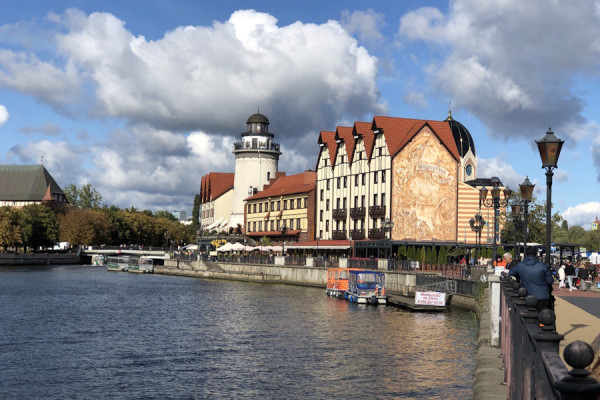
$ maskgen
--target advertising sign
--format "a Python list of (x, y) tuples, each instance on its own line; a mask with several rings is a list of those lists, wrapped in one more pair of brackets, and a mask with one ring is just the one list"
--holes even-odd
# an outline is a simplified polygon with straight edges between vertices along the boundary
[(446, 304), (446, 293), (442, 292), (415, 292), (415, 305), (439, 306), (444, 307)]

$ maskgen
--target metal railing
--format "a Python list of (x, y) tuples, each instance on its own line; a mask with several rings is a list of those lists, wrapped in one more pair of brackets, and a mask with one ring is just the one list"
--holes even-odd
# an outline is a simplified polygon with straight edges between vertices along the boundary
[(280, 146), (278, 143), (272, 142), (268, 145), (266, 144), (264, 145), (256, 143), (237, 141), (239, 142), (234, 142), (234, 150), (258, 150), (275, 151), (280, 152)]
[(347, 216), (347, 209), (343, 208), (338, 208), (340, 209), (333, 209), (332, 214), (333, 218), (336, 219), (345, 219)]
[(600, 384), (592, 377), (586, 368), (594, 361), (594, 351), (590, 345), (578, 340), (567, 345), (563, 353), (564, 359), (573, 369), (569, 371), (559, 356), (559, 344), (565, 337), (556, 332), (556, 314), (551, 310), (545, 309), (540, 312), (536, 307), (537, 299), (532, 296), (527, 296), (527, 290), (507, 276), (502, 276), (501, 281), (500, 312), (501, 316), (500, 342), (503, 364), (505, 382), (508, 388), (508, 399), (600, 399)]
[(352, 207), (354, 208), (350, 208), (350, 214), (351, 218), (356, 218), (354, 219), (360, 218), (364, 218), (366, 214), (366, 208), (364, 207)]
[(386, 206), (384, 205), (380, 206), (370, 206), (369, 209), (369, 215), (372, 217), (384, 217), (386, 213)]

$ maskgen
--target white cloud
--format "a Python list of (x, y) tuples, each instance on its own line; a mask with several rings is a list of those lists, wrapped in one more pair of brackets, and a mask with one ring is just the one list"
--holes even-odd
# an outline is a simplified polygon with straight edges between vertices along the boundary
[(0, 126), (4, 124), (9, 120), (10, 116), (5, 106), (1, 105), (0, 106)]
[(384, 43), (384, 37), (380, 30), (381, 27), (385, 25), (384, 15), (371, 9), (364, 11), (355, 11), (351, 13), (347, 10), (342, 12), (341, 20), (341, 24), (348, 33), (352, 35), (357, 34), (359, 39), (364, 42), (374, 45), (378, 45)]
[(43, 164), (47, 167), (51, 174), (60, 185), (65, 186), (73, 182), (75, 176), (81, 173), (82, 161), (81, 154), (85, 151), (85, 147), (74, 146), (70, 143), (64, 142), (52, 142), (48, 140), (44, 140), (37, 142), (30, 142), (13, 146), (9, 151), (6, 158), (15, 162), (26, 164), (39, 164), (43, 159)]
[(579, 225), (589, 229), (591, 223), (600, 215), (600, 202), (588, 202), (586, 203), (580, 204), (573, 207), (569, 207), (562, 213), (562, 217), (569, 223), (569, 226)]
[(50, 136), (56, 136), (63, 132), (63, 130), (61, 126), (55, 123), (47, 122), (39, 126), (29, 125), (24, 126), (17, 131), (25, 134), (30, 134), (39, 133)]
[(506, 0), (499, 2), (488, 2), (476, 0), (459, 0), (451, 2), (446, 15), (435, 8), (425, 7), (404, 15), (400, 20), (399, 40), (417, 40), (431, 43), (434, 55), (427, 71), (437, 89), (452, 97), (457, 107), (465, 108), (487, 125), (491, 135), (528, 137), (550, 125), (559, 133), (575, 140), (580, 140), (586, 121), (582, 114), (585, 103), (574, 88), (573, 75), (595, 77), (600, 66), (600, 18), (597, 2), (584, 0), (570, 2), (567, 8), (562, 3), (543, 0), (528, 1), (526, 8), (520, 0)]

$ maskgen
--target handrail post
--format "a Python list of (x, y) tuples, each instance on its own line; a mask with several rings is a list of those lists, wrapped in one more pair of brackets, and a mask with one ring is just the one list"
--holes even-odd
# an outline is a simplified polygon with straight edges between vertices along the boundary
[(490, 288), (489, 304), (490, 316), (490, 345), (494, 347), (499, 347), (499, 340), (500, 308), (500, 280), (498, 276), (492, 275), (488, 275), (488, 280)]
[(539, 321), (542, 325), (540, 332), (534, 335), (537, 345), (534, 361), (534, 379), (536, 383), (535, 388), (535, 392), (536, 398), (545, 399), (550, 399), (556, 396), (550, 381), (543, 358), (543, 354), (547, 352), (559, 353), (559, 343), (564, 339), (563, 335), (557, 333), (555, 327), (556, 315), (552, 310), (544, 309), (539, 313)]
[(559, 382), (555, 382), (553, 386), (559, 391), (561, 400), (573, 400), (577, 399), (588, 400), (596, 400), (600, 398), (600, 383), (588, 375), (592, 374), (586, 368), (594, 361), (594, 351), (590, 345), (582, 341), (577, 340), (567, 345), (563, 353), (564, 359), (569, 366), (573, 367), (568, 376), (562, 378)]

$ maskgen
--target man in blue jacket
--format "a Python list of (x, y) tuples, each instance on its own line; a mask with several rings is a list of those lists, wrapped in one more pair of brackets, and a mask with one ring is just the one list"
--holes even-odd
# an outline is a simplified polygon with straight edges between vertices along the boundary
[(521, 283), (527, 290), (527, 296), (532, 295), (538, 300), (537, 305), (538, 310), (542, 310), (550, 307), (550, 288), (554, 280), (549, 268), (546, 264), (538, 260), (536, 256), (536, 248), (528, 248), (526, 257), (523, 261), (518, 263), (517, 266), (509, 271), (509, 275), (518, 277)]

